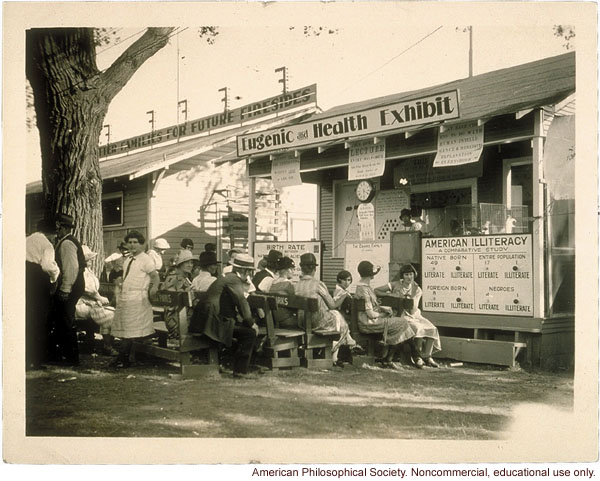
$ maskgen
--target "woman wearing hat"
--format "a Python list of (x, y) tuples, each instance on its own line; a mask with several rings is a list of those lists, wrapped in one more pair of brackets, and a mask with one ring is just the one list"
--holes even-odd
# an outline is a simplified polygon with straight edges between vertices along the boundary
[(109, 299), (99, 294), (100, 282), (90, 267), (93, 260), (97, 255), (86, 245), (82, 245), (86, 266), (84, 273), (84, 281), (85, 287), (84, 293), (79, 299), (76, 305), (75, 317), (78, 319), (93, 319), (99, 326), (99, 331), (103, 338), (103, 353), (111, 356), (115, 356), (119, 353), (114, 349), (112, 344), (111, 327), (114, 316), (114, 309), (109, 306)]
[(406, 299), (411, 299), (410, 308), (405, 307), (402, 313), (401, 318), (407, 321), (415, 332), (414, 344), (413, 361), (416, 367), (420, 368), (426, 365), (433, 367), (440, 367), (432, 358), (432, 353), (442, 350), (438, 330), (429, 320), (422, 316), (421, 312), (418, 306), (422, 296), (422, 290), (414, 280), (417, 273), (414, 267), (410, 264), (405, 264), (400, 270), (396, 280), (375, 290), (377, 294), (384, 294), (388, 293)]
[(396, 366), (393, 362), (396, 347), (406, 341), (410, 340), (415, 336), (415, 332), (406, 319), (393, 316), (392, 309), (385, 306), (381, 306), (373, 289), (370, 284), (374, 277), (379, 272), (379, 268), (375, 269), (372, 263), (368, 261), (361, 261), (357, 269), (361, 277), (357, 285), (355, 297), (365, 301), (365, 310), (359, 313), (359, 317), (358, 321), (360, 331), (367, 334), (374, 333), (382, 333), (385, 347), (384, 358), (384, 366), (395, 368)]
[[(185, 249), (180, 252), (176, 262), (175, 271), (167, 275), (166, 279), (161, 285), (161, 290), (178, 291), (187, 291), (191, 290), (192, 284), (190, 278), (196, 257), (189, 250)], [(168, 331), (168, 337), (171, 339), (179, 340), (179, 321), (177, 308), (169, 308), (165, 310), (165, 321)]]
[(164, 265), (163, 259), (162, 257), (166, 251), (170, 246), (168, 242), (163, 238), (157, 238), (154, 242), (154, 248), (147, 251), (147, 254), (154, 260), (157, 270), (160, 276), (162, 280), (166, 274), (166, 269), (163, 269)]
[(335, 303), (331, 297), (325, 284), (321, 281), (315, 278), (317, 264), (315, 256), (311, 253), (301, 254), (300, 261), (300, 265), (302, 274), (298, 282), (295, 287), (295, 293), (300, 296), (314, 298), (318, 299), (319, 313), (320, 313), (318, 325), (312, 327), (316, 329), (322, 329), (340, 332), (340, 339), (333, 344), (332, 351), (332, 356), (334, 363), (338, 364), (337, 359), (340, 346), (346, 345), (352, 348), (357, 345), (356, 341), (350, 336), (349, 327), (341, 312), (336, 310)]
[[(291, 295), (295, 294), (295, 288), (291, 281), (296, 266), (294, 260), (289, 257), (285, 256), (277, 260), (275, 276), (268, 292), (271, 293), (277, 293)], [(287, 309), (280, 305), (274, 313), (275, 320), (278, 327), (291, 329), (298, 328), (298, 323), (296, 310)]]

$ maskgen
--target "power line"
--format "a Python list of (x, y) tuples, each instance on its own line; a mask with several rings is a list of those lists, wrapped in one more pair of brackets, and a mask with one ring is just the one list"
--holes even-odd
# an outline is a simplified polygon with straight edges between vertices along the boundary
[(444, 26), (440, 26), (434, 30), (396, 55), (379, 67), (367, 74), (344, 89), (340, 90), (338, 94), (340, 94), (346, 91), (360, 82), (361, 82), (373, 74), (380, 70), (405, 53), (422, 42), (435, 33), (440, 30)]
[(119, 45), (131, 38), (138, 35), (146, 30), (146, 28), (143, 28), (143, 29), (129, 36), (122, 40), (120, 40), (106, 48), (97, 52), (96, 54), (97, 56), (105, 52), (110, 49)]

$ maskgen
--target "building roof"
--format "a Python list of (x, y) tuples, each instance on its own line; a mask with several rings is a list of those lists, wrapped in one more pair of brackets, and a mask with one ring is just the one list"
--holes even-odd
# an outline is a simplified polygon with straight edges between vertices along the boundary
[(478, 75), (422, 89), (376, 98), (335, 107), (312, 117), (311, 120), (315, 120), (378, 107), (417, 98), (430, 96), (443, 91), (460, 90), (460, 111), (461, 117), (454, 122), (479, 119), (486, 119), (491, 117), (556, 103), (575, 92), (576, 52), (570, 52), (565, 54)]
[[(298, 122), (315, 112), (316, 108), (313, 106), (253, 124), (246, 125), (219, 131), (215, 133), (198, 137), (180, 142), (110, 158), (100, 161), (100, 175), (103, 180), (126, 176), (133, 179), (179, 163), (191, 164), (212, 161), (220, 163), (236, 159), (237, 155), (236, 142), (236, 136), (253, 131)], [(36, 181), (26, 185), (26, 194), (33, 194), (42, 192), (42, 181)]]

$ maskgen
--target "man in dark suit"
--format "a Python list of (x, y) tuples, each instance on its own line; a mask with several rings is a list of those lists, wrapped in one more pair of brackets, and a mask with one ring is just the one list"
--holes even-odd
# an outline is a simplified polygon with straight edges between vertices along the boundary
[(202, 334), (228, 347), (232, 345), (232, 338), (236, 339), (238, 343), (234, 356), (233, 376), (237, 378), (246, 377), (253, 348), (258, 330), (245, 295), (245, 284), (249, 282), (249, 278), (254, 270), (254, 261), (252, 257), (246, 254), (238, 254), (232, 262), (232, 271), (214, 281), (208, 289), (206, 302), (199, 304), (193, 314), (188, 331)]
[(53, 308), (50, 318), (50, 339), (49, 354), (50, 360), (75, 365), (79, 365), (79, 355), (75, 325), (75, 307), (85, 288), (83, 271), (84, 272), (86, 265), (85, 257), (80, 242), (71, 234), (74, 227), (74, 221), (71, 215), (60, 213), (56, 218), (59, 240), (55, 251), (56, 261), (60, 269), (61, 273), (58, 279), (57, 289), (53, 299)]

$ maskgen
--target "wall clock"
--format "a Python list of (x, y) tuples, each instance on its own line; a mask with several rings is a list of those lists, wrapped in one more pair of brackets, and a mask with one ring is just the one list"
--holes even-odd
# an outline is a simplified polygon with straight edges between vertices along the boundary
[(374, 197), (376, 192), (374, 183), (369, 180), (361, 180), (358, 184), (356, 190), (356, 195), (359, 201), (365, 203), (370, 202)]

